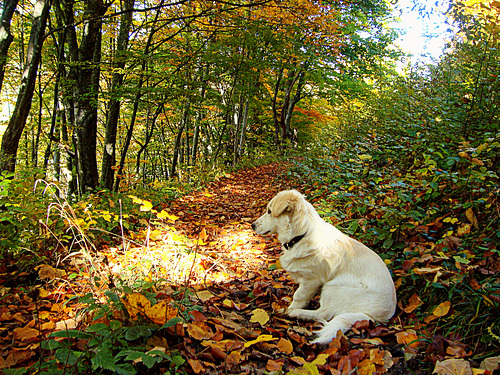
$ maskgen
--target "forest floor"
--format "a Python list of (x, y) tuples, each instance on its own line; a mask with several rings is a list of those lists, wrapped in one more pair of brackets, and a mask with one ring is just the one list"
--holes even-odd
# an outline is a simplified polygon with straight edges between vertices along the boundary
[[(470, 348), (458, 341), (452, 342), (441, 337), (430, 338), (431, 345), (422, 345), (422, 340), (408, 320), (414, 301), (400, 306), (393, 319), (383, 326), (360, 321), (352, 331), (326, 345), (308, 344), (319, 324), (288, 318), (279, 312), (290, 303), (296, 286), (277, 263), (281, 247), (273, 236), (258, 236), (252, 231), (251, 223), (262, 214), (267, 202), (280, 190), (304, 187), (282, 176), (287, 166), (277, 163), (228, 174), (206, 185), (204, 189), (153, 207), (161, 214), (153, 215), (147, 226), (139, 230), (129, 229), (117, 243), (103, 243), (88, 257), (74, 256), (57, 265), (41, 265), (30, 271), (18, 272), (16, 265), (6, 262), (0, 266), (0, 369), (25, 369), (29, 366), (43, 370), (45, 363), (56, 353), (61, 370), (61, 355), (66, 354), (66, 364), (76, 366), (69, 351), (57, 353), (58, 345), (48, 348), (40, 344), (53, 332), (68, 329), (102, 335), (103, 340), (91, 349), (92, 340), (86, 335), (74, 335), (71, 344), (74, 352), (97, 351), (99, 360), (92, 359), (92, 367), (106, 373), (133, 373), (130, 367), (107, 364), (104, 353), (111, 350), (104, 342), (113, 336), (119, 345), (130, 344), (163, 353), (169, 360), (156, 360), (154, 355), (134, 358), (133, 363), (139, 373), (252, 374), (274, 373), (305, 374), (430, 374), (437, 365), (430, 354), (446, 350), (450, 362), (443, 363), (442, 374), (462, 374), (471, 365), (463, 359)], [(163, 327), (139, 332), (131, 330), (138, 321)], [(310, 307), (317, 308), (317, 298)]]

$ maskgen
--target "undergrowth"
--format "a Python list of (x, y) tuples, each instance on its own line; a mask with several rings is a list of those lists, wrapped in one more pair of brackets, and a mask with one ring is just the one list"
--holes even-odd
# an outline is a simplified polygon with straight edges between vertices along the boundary
[[(350, 148), (330, 157), (307, 157), (297, 160), (289, 173), (292, 178), (308, 182), (303, 187), (305, 193), (313, 201), (323, 217), (342, 228), (346, 232), (374, 248), (389, 265), (396, 281), (400, 309), (399, 318), (403, 323), (418, 330), (421, 338), (429, 346), (426, 353), (430, 360), (442, 340), (454, 340), (466, 343), (476, 359), (486, 357), (500, 350), (500, 318), (497, 313), (500, 306), (499, 257), (500, 229), (500, 194), (496, 163), (500, 149), (500, 134), (489, 134), (477, 139), (452, 143), (434, 143), (421, 139), (413, 140), (421, 145), (403, 149), (395, 142), (383, 143), (379, 137), (372, 142), (353, 142)], [(450, 312), (439, 318), (432, 312), (443, 302), (450, 303)], [(427, 145), (425, 152), (415, 153), (415, 148), (422, 149)], [(412, 307), (410, 302), (411, 298), (419, 303)]]

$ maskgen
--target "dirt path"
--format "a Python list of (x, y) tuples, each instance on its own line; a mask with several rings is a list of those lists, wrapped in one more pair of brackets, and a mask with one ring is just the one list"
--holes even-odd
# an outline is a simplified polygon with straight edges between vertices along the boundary
[(188, 279), (190, 285), (211, 282), (217, 282), (251, 276), (275, 262), (279, 244), (271, 237), (263, 238), (255, 234), (251, 228), (251, 223), (261, 215), (266, 204), (280, 190), (290, 188), (285, 180), (278, 178), (285, 170), (284, 165), (272, 164), (239, 171), (233, 174), (229, 174), (211, 183), (205, 188), (171, 202), (162, 204), (162, 209), (176, 217), (157, 231), (144, 247), (144, 241), (123, 254), (112, 249), (106, 255), (112, 269), (126, 277), (122, 272), (125, 268), (146, 266), (144, 273), (150, 272), (153, 267), (155, 275), (150, 275), (152, 279), (160, 275), (174, 284), (185, 284)]
[[(36, 294), (10, 291), (0, 307), (0, 368), (21, 367), (39, 363), (40, 343), (52, 332), (68, 328), (103, 339), (103, 343), (112, 338), (114, 352), (100, 344), (89, 350), (87, 339), (73, 339), (71, 349), (88, 355), (86, 361), (99, 369), (111, 369), (115, 366), (126, 366), (142, 373), (158, 374), (179, 372), (191, 374), (261, 374), (280, 371), (287, 374), (346, 374), (350, 373), (381, 374), (396, 370), (398, 361), (387, 347), (396, 348), (394, 333), (398, 331), (385, 326), (374, 327), (366, 322), (357, 324), (354, 332), (358, 336), (337, 338), (328, 346), (310, 345), (309, 340), (318, 323), (291, 320), (280, 312), (289, 305), (295, 285), (275, 263), (281, 249), (275, 238), (257, 236), (251, 228), (251, 222), (261, 215), (267, 202), (279, 191), (295, 187), (294, 182), (279, 177), (286, 169), (283, 165), (273, 164), (236, 172), (211, 183), (204, 189), (160, 206), (166, 216), (152, 218), (141, 230), (131, 231), (123, 246), (101, 248), (93, 261), (93, 271), (87, 274), (88, 261), (75, 259), (64, 268), (66, 272), (48, 267), (43, 275), (49, 282), (35, 288)], [(76, 297), (90, 292), (99, 302), (91, 314), (79, 314), (84, 306)], [(133, 362), (116, 355), (130, 345), (140, 349), (139, 356)], [(172, 358), (155, 364), (155, 357), (150, 356), (148, 362), (140, 356), (153, 348)], [(148, 334), (129, 342), (128, 333), (137, 334), (137, 328), (152, 323), (158, 324)], [(43, 351), (42, 358), (57, 358), (57, 350)], [(110, 331), (111, 320), (119, 323), (123, 330)], [(177, 321), (180, 316), (184, 317), (169, 328), (157, 329), (167, 322)], [(61, 366), (61, 358), (69, 358), (67, 349), (57, 363), (53, 360), (54, 366)], [(117, 306), (115, 310), (103, 310), (99, 306)], [(106, 291), (117, 293), (113, 303)], [(99, 311), (109, 311), (98, 319), (94, 315)], [(124, 285), (140, 291), (134, 293)]]

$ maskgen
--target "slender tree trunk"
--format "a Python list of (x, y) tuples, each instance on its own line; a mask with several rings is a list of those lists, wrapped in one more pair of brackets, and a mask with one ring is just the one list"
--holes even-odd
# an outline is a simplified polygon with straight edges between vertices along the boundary
[(38, 67), (40, 60), (44, 34), (50, 7), (50, 0), (36, 0), (35, 9), (26, 59), (25, 69), (22, 76), (20, 88), (17, 99), (15, 108), (6, 130), (2, 138), (2, 142), (0, 154), (0, 170), (4, 171), (15, 172), (16, 159), (19, 142), (27, 120), (31, 107), (37, 76)]
[(103, 158), (101, 173), (101, 186), (112, 191), (114, 180), (114, 168), (116, 164), (116, 142), (118, 125), (121, 101), (119, 96), (119, 92), (123, 83), (124, 74), (122, 72), (125, 67), (126, 59), (125, 54), (128, 47), (129, 37), (129, 33), (132, 22), (132, 11), (134, 4), (134, 0), (124, 0), (120, 24), (120, 28), (117, 43), (117, 48), (114, 60), (117, 73), (113, 73), (111, 89), (111, 98), (109, 102), (108, 113), (106, 127)]
[(0, 93), (2, 88), (5, 72), (5, 67), (7, 59), (9, 47), (14, 39), (10, 31), (10, 26), (13, 15), (18, 3), (18, 0), (3, 0), (2, 16), (0, 22)]
[[(147, 68), (148, 63), (147, 58), (151, 44), (152, 46), (153, 37), (158, 30), (156, 29), (152, 29), (148, 37), (145, 48), (144, 53), (145, 58), (143, 59), (141, 67), (141, 71), (138, 84), (136, 88), (137, 93), (136, 94), (134, 101), (133, 109), (129, 127), (126, 136), (123, 148), (122, 148), (120, 156), (120, 161), (114, 186), (113, 190), (116, 192), (119, 190), (119, 186), (122, 178), (122, 175), (125, 164), (125, 160), (127, 152), (131, 142), (139, 105), (142, 94), (142, 87), (144, 83), (144, 74)], [(154, 18), (153, 25), (154, 25), (158, 19), (162, 8), (158, 8)]]
[(170, 174), (172, 177), (176, 175), (177, 166), (178, 164), (179, 156), (181, 156), (181, 148), (182, 134), (187, 123), (190, 104), (189, 101), (187, 101), (184, 108), (183, 113), (177, 135), (175, 140), (171, 170)]

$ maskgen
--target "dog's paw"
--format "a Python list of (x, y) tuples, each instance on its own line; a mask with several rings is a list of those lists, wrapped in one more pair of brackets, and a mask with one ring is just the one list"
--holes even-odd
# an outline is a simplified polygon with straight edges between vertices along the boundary
[(299, 309), (291, 307), (288, 307), (286, 310), (286, 314), (290, 317), (294, 318), (298, 317), (299, 313)]

